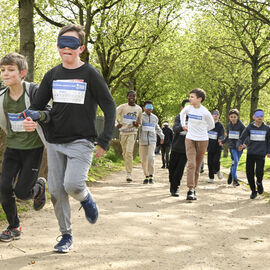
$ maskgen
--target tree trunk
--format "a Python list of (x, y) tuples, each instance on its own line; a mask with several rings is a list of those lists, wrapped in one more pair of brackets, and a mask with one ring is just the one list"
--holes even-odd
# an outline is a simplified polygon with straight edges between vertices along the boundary
[(26, 57), (28, 64), (28, 73), (25, 79), (28, 81), (33, 81), (34, 79), (34, 66), (35, 44), (35, 38), (33, 20), (33, 8), (34, 0), (19, 0), (19, 18), (20, 40), (20, 54), (24, 55)]
[(250, 121), (252, 121), (254, 112), (258, 105), (259, 97), (260, 86), (259, 85), (259, 80), (258, 69), (254, 66), (252, 72), (252, 91), (251, 95), (250, 112)]

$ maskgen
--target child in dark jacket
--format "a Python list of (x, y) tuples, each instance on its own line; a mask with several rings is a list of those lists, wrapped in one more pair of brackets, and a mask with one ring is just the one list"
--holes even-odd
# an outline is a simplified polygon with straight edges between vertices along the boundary
[[(182, 177), (187, 160), (185, 147), (185, 143), (186, 131), (183, 131), (180, 118), (180, 117), (179, 113), (175, 118), (173, 128), (174, 135), (173, 138), (171, 151), (169, 165), (169, 171), (170, 191), (171, 195), (175, 197), (179, 197), (179, 188)], [(181, 110), (184, 108), (186, 104), (189, 105), (189, 100), (187, 99), (182, 102), (181, 106)]]
[(232, 163), (230, 170), (230, 173), (227, 182), (229, 184), (233, 183), (234, 186), (239, 186), (239, 184), (237, 176), (237, 169), (239, 161), (243, 151), (237, 149), (236, 144), (242, 133), (245, 128), (244, 124), (243, 124), (239, 118), (239, 111), (236, 109), (231, 109), (229, 112), (229, 119), (230, 121), (227, 126), (227, 135), (225, 139), (219, 144), (221, 145), (227, 142), (230, 150), (231, 155)]
[[(270, 158), (270, 136), (270, 127), (263, 122), (264, 118), (264, 112), (260, 109), (256, 109), (253, 116), (254, 122), (250, 123), (245, 129), (242, 134), (237, 143), (238, 150), (240, 151), (243, 149), (246, 138), (249, 138), (247, 145), (246, 171), (246, 173), (249, 185), (252, 192), (250, 196), (251, 199), (255, 199), (257, 197), (257, 193), (262, 194), (264, 190), (262, 182), (263, 180), (265, 160), (265, 155)], [(255, 186), (254, 174), (255, 170), (257, 180)], [(256, 170), (254, 169), (256, 164)], [(257, 189), (255, 188), (257, 184)]]
[(219, 143), (223, 138), (224, 140), (224, 128), (222, 124), (220, 123), (219, 118), (220, 115), (218, 110), (215, 110), (211, 112), (215, 123), (215, 128), (209, 131), (208, 132), (209, 139), (208, 150), (208, 155), (207, 157), (208, 163), (209, 178), (208, 182), (213, 184), (214, 180), (214, 175), (217, 174), (218, 178), (221, 179), (224, 177), (220, 171), (220, 160), (222, 148), (219, 144)]

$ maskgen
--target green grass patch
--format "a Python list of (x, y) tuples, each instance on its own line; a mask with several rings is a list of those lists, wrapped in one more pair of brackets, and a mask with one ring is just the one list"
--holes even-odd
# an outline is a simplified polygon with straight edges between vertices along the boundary
[[(246, 172), (246, 151), (244, 151), (240, 159), (238, 167), (238, 171)], [(266, 156), (265, 161), (264, 178), (265, 179), (270, 179), (270, 158), (267, 158)], [(220, 162), (221, 162), (221, 166), (228, 168), (230, 168), (232, 161), (229, 153), (228, 157), (221, 157)]]

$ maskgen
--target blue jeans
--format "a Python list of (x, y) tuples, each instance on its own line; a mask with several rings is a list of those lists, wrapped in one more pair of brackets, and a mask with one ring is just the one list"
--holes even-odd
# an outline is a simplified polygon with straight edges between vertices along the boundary
[(230, 170), (232, 177), (232, 179), (237, 179), (237, 169), (240, 158), (243, 152), (243, 150), (239, 151), (238, 150), (234, 148), (230, 148), (231, 157), (232, 161), (231, 169)]

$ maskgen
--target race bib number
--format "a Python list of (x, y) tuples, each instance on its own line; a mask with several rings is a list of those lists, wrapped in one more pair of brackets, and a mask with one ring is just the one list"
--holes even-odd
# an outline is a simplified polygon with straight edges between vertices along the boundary
[(229, 131), (229, 139), (239, 139), (240, 135), (239, 137), (240, 134), (239, 131)]
[(217, 140), (218, 138), (218, 133), (214, 131), (208, 131), (208, 135), (209, 139)]
[(23, 126), (23, 122), (24, 118), (19, 118), (20, 113), (8, 113), (9, 120), (11, 125), (11, 130), (14, 132), (25, 132), (25, 130)]
[(265, 141), (266, 133), (266, 131), (264, 130), (250, 130), (250, 140), (255, 141)]
[(52, 89), (54, 102), (65, 103), (84, 104), (87, 83), (79, 81), (59, 80), (55, 80), (57, 81), (53, 81)]
[(155, 132), (155, 124), (151, 123), (143, 123), (142, 126), (142, 130), (145, 131)]
[(136, 116), (130, 115), (124, 115), (123, 118), (123, 123), (128, 124), (133, 124), (133, 121), (136, 121)]

